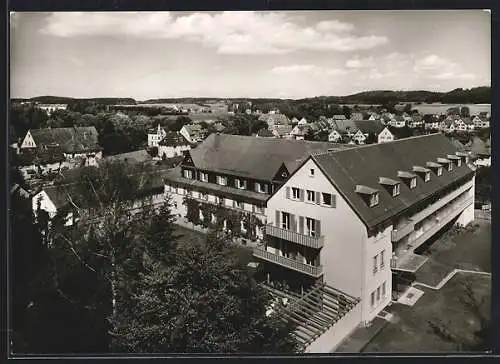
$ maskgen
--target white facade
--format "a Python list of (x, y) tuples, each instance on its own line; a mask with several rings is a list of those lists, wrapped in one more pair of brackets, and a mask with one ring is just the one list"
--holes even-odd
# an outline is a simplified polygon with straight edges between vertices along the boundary
[(21, 149), (28, 148), (36, 148), (37, 146), (29, 130), (28, 131), (25, 137), (22, 142), (20, 147)]
[(377, 138), (378, 142), (378, 143), (382, 143), (394, 141), (394, 136), (389, 130), (386, 126), (379, 134)]
[(67, 108), (67, 104), (41, 104), (36, 106), (38, 107), (38, 108), (43, 110), (44, 111), (49, 115), (51, 115), (54, 111), (59, 110), (66, 110)]
[[(346, 293), (361, 299), (362, 306), (358, 323), (371, 321), (389, 302), (391, 298), (392, 282), (392, 275), (389, 262), (391, 251), (390, 228), (377, 237), (368, 237), (367, 230), (363, 223), (319, 168), (314, 161), (309, 160), (268, 200), (266, 213), (268, 222), (274, 223), (276, 218), (276, 211), (284, 211), (321, 221), (321, 234), (325, 237), (324, 244), (320, 251), (320, 256), (319, 260), (323, 268), (323, 281), (328, 284)], [(286, 198), (286, 187), (297, 187), (303, 189), (328, 193), (335, 195), (336, 207), (327, 207), (312, 203), (297, 201)], [(384, 266), (378, 269), (375, 275), (371, 269), (373, 257), (384, 252), (386, 260)], [(371, 307), (370, 300), (371, 294), (385, 283), (386, 290), (384, 298), (380, 297), (378, 301)], [(309, 174), (310, 168), (315, 170), (314, 177)]]
[(172, 146), (159, 145), (158, 148), (158, 156), (161, 158), (165, 157), (166, 158), (172, 158), (174, 157), (183, 155), (183, 152), (187, 151), (191, 149), (190, 145)]
[(159, 146), (159, 142), (165, 137), (166, 133), (164, 129), (159, 125), (158, 126), (156, 132), (152, 133), (148, 133), (148, 147), (157, 147)]

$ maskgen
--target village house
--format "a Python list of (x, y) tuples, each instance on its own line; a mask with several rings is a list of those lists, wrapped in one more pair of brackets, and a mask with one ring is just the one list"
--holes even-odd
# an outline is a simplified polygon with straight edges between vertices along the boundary
[[(456, 150), (444, 135), (438, 133), (399, 140), (391, 143), (374, 144), (355, 148), (313, 154), (300, 164), (285, 182), (275, 190), (266, 203), (266, 220), (264, 241), (254, 249), (254, 256), (259, 263), (255, 278), (274, 292), (281, 290), (291, 303), (279, 314), (297, 324), (297, 334), (306, 352), (317, 352), (325, 343), (334, 348), (359, 325), (369, 323), (391, 302), (393, 286), (409, 272), (416, 272), (428, 259), (414, 251), (439, 231), (455, 224), (465, 226), (474, 219), (474, 170), (469, 167), (466, 155)], [(320, 303), (332, 302), (338, 314), (333, 325), (316, 325), (316, 321), (329, 315), (331, 307), (325, 307)]]
[(36, 107), (44, 111), (50, 116), (54, 111), (59, 110), (66, 110), (67, 108), (67, 104), (36, 104)]
[(149, 129), (148, 132), (148, 147), (158, 147), (160, 141), (165, 137), (166, 133), (166, 131), (158, 124), (157, 128), (155, 129)]
[(187, 140), (185, 136), (179, 132), (172, 132), (167, 133), (159, 143), (158, 148), (158, 158), (165, 159), (172, 158), (183, 155), (185, 151), (191, 150), (191, 143)]
[[(304, 140), (305, 136), (308, 134), (311, 129), (311, 128), (310, 124), (303, 124), (299, 122), (292, 130), (289, 135), (296, 140)], [(304, 118), (300, 121), (305, 120)]]
[(364, 117), (362, 112), (352, 112), (350, 118), (350, 119), (355, 120), (364, 120)]
[(256, 137), (262, 137), (273, 138), (274, 136), (274, 135), (270, 130), (266, 128), (262, 128), (257, 132)]
[(269, 129), (276, 138), (291, 138), (292, 126), (293, 125), (274, 125), (273, 127)]
[(37, 172), (42, 173), (55, 172), (64, 167), (73, 168), (79, 166), (95, 166), (102, 157), (102, 149), (98, 143), (98, 133), (94, 126), (90, 127), (53, 128), (33, 129), (28, 130), (20, 145), (18, 158), (20, 169), (24, 176), (27, 177)]
[(400, 115), (395, 115), (397, 116), (393, 116), (393, 118), (388, 121), (388, 124), (393, 127), (398, 128), (402, 128), (406, 126), (407, 122), (404, 117)]
[(195, 144), (201, 142), (204, 138), (204, 133), (202, 127), (198, 124), (187, 124), (182, 127), (180, 131), (180, 134), (184, 136), (187, 141), (191, 144)]
[(476, 115), (472, 120), (475, 126), (475, 129), (487, 128), (490, 127), (490, 123), (487, 117), (486, 116)]
[(289, 119), (286, 115), (277, 113), (273, 113), (275, 114), (264, 114), (260, 115), (259, 120), (262, 121), (266, 122), (268, 126), (268, 128), (272, 128), (275, 125), (287, 125), (291, 124)]
[(427, 114), (423, 116), (424, 124), (424, 129), (427, 130), (432, 130), (436, 131), (439, 130), (439, 117), (436, 115)]
[(411, 118), (408, 122), (408, 126), (411, 128), (418, 128), (422, 127), (424, 122), (423, 123), (422, 115), (416, 113), (412, 115), (411, 114)]
[(351, 143), (358, 144), (387, 142), (394, 140), (394, 135), (390, 132), (388, 128), (383, 125), (380, 120), (371, 121), (367, 120), (338, 120), (333, 122), (332, 131), (329, 135), (329, 141), (334, 142), (338, 142), (341, 140), (346, 143)]

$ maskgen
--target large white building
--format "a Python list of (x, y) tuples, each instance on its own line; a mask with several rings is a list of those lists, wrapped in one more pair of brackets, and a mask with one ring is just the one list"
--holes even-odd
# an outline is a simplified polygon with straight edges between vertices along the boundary
[[(196, 149), (192, 150), (178, 170), (166, 176), (166, 191), (172, 194), (176, 212), (183, 216), (216, 224), (221, 215), (216, 211), (233, 210), (256, 216), (264, 227), (263, 232), (252, 234), (261, 243), (254, 249), (254, 256), (259, 264), (255, 278), (277, 295), (289, 298), (294, 303), (279, 313), (297, 324), (296, 334), (306, 352), (322, 351), (325, 345), (334, 348), (359, 325), (368, 323), (387, 306), (391, 299), (393, 283), (419, 269), (426, 259), (414, 252), (437, 233), (453, 224), (466, 225), (474, 219), (474, 170), (468, 163), (467, 154), (460, 152), (443, 134), (432, 134), (385, 143), (349, 148), (303, 148), (311, 142), (254, 138), (255, 144), (247, 142), (247, 136), (212, 135)], [(219, 221), (222, 228), (235, 229), (226, 222)], [(237, 218), (243, 232), (245, 218)], [(197, 210), (188, 212), (191, 205), (195, 201)], [(203, 209), (202, 204), (216, 207)], [(263, 230), (257, 223), (254, 228)]]

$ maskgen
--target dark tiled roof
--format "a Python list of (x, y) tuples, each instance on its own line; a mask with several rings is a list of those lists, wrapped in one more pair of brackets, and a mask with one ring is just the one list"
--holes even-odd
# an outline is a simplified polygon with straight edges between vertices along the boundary
[(98, 134), (96, 128), (92, 126), (92, 127), (53, 128), (35, 129), (30, 129), (30, 132), (34, 140), (38, 147), (45, 146), (56, 145), (60, 146), (63, 151), (67, 153), (74, 153), (98, 151), (101, 149), (98, 143)]
[(271, 181), (283, 163), (301, 160), (313, 153), (324, 152), (330, 149), (336, 150), (348, 148), (346, 146), (325, 142), (300, 141), (283, 139), (267, 138), (258, 138), (246, 136), (219, 134), (214, 133), (194, 149), (189, 152), (196, 168), (226, 174), (253, 178), (258, 180)]
[(378, 134), (385, 128), (381, 121), (379, 120), (372, 120), (374, 121), (366, 120), (355, 120), (354, 122), (357, 129), (362, 131), (364, 133), (373, 133)]
[(178, 132), (167, 132), (165, 136), (159, 143), (159, 145), (175, 147), (180, 146), (185, 146), (190, 144), (183, 135)]
[(379, 193), (379, 205), (370, 208), (365, 202), (355, 191), (356, 185), (362, 185), (374, 188), (378, 186), (379, 177), (398, 179), (398, 170), (410, 170), (414, 165), (425, 165), (429, 161), (435, 162), (439, 158), (455, 153), (457, 149), (444, 135), (440, 133), (404, 139), (389, 143), (375, 144), (329, 153), (320, 154), (312, 157), (331, 180), (364, 222), (368, 228), (372, 228), (381, 223), (391, 218), (453, 183), (473, 173), (471, 169), (465, 164), (460, 167), (455, 167), (450, 173), (444, 168), (442, 176), (432, 175), (430, 181), (425, 182), (421, 179), (417, 179), (417, 188), (411, 189), (405, 184), (401, 184), (400, 196), (394, 197), (385, 189), (381, 189)]

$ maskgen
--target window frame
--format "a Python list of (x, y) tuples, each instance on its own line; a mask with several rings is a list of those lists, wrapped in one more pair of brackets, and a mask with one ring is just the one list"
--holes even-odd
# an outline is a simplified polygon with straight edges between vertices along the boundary
[(376, 255), (372, 258), (372, 268), (373, 274), (376, 274), (378, 271), (378, 254)]
[[(310, 203), (315, 203), (316, 192), (312, 190), (306, 190), (306, 201)], [(309, 193), (312, 193), (312, 199), (309, 198)]]
[[(217, 184), (223, 186), (227, 186), (227, 178), (226, 176), (218, 175), (217, 176)], [(221, 183), (221, 181), (224, 181), (224, 183)]]
[(417, 187), (417, 181), (416, 177), (412, 177), (409, 182), (409, 188), (412, 189), (413, 189)]
[(396, 196), (400, 195), (400, 183), (396, 183), (398, 184), (393, 185), (392, 197), (398, 197)]
[[(204, 182), (208, 182), (208, 173), (206, 172), (200, 172), (200, 181)], [(205, 177), (207, 178), (204, 178)]]
[[(321, 205), (326, 206), (332, 207), (333, 205), (333, 201), (334, 195), (329, 193), (321, 192)], [(331, 203), (325, 203), (325, 195), (329, 196), (330, 202)]]
[(314, 177), (315, 175), (315, 170), (314, 168), (310, 168), (309, 171), (309, 177)]
[(291, 218), (290, 213), (282, 211), (281, 212), (281, 219), (280, 224), (282, 229), (286, 230), (290, 230), (291, 226)]
[(372, 207), (377, 206), (379, 202), (379, 196), (377, 191), (376, 193), (370, 194), (369, 201), (369, 206)]
[(315, 219), (308, 217), (305, 218), (306, 225), (305, 223), (306, 231), (306, 235), (311, 237), (315, 237), (317, 232), (317, 224)]
[(424, 182), (429, 182), (431, 177), (430, 176), (430, 172), (425, 172), (424, 177)]
[[(300, 188), (296, 187), (291, 187), (292, 192), (292, 196), (291, 196), (293, 200), (300, 200)], [(295, 196), (295, 192), (297, 192), (297, 196)]]

